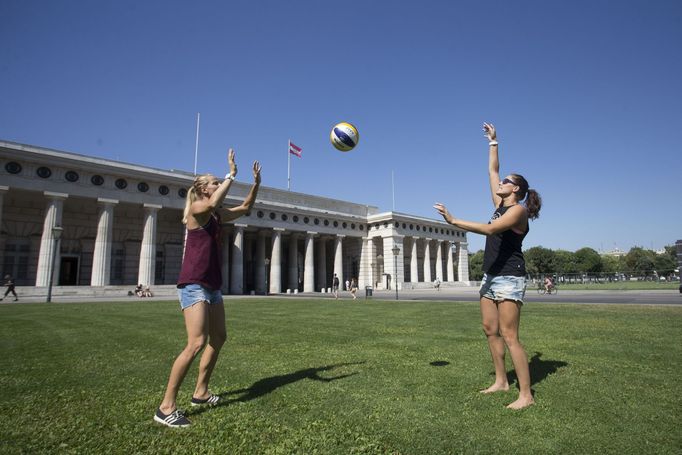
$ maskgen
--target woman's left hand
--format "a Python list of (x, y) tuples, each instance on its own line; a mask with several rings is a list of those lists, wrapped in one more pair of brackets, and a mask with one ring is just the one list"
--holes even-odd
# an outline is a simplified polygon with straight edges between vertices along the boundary
[(261, 174), (260, 176), (261, 170), (261, 166), (259, 162), (260, 161), (254, 161), (253, 166), (253, 171), (254, 181), (257, 185), (261, 183)]

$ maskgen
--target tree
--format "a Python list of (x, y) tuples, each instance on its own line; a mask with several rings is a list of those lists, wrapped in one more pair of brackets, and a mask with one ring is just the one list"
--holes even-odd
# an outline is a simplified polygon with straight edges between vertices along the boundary
[(475, 253), (469, 255), (469, 260), (470, 280), (474, 281), (478, 281), (482, 280), (483, 274), (482, 268), (483, 266), (483, 261), (484, 251), (480, 250)]
[(621, 256), (603, 256), (602, 259), (603, 271), (611, 274), (623, 272), (625, 270), (625, 266), (624, 261)]
[(557, 272), (561, 274), (575, 274), (579, 272), (577, 264), (575, 258), (575, 253), (569, 251), (563, 250), (557, 250), (555, 253), (556, 264), (557, 268)]
[(654, 264), (654, 268), (659, 276), (668, 276), (672, 274), (677, 265), (677, 261), (672, 259), (669, 254), (663, 253), (665, 254), (656, 255), (653, 262)]
[(602, 271), (603, 266), (601, 257), (597, 251), (588, 247), (584, 247), (575, 252), (575, 260), (579, 271), (589, 273), (597, 273)]
[(552, 273), (557, 270), (556, 257), (554, 251), (540, 246), (536, 247), (532, 247), (524, 252), (524, 256), (526, 263), (527, 272), (533, 275)]
[(635, 272), (641, 275), (646, 275), (654, 270), (655, 253), (650, 250), (646, 250), (640, 247), (632, 247), (625, 257), (625, 262), (629, 271)]

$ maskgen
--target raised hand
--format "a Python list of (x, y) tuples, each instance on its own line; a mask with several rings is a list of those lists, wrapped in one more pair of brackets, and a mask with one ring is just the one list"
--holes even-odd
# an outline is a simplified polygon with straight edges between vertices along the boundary
[(454, 219), (444, 204), (440, 203), (437, 203), (433, 206), (439, 214), (443, 217), (445, 221), (452, 224), (452, 220)]
[(237, 166), (235, 160), (235, 154), (234, 150), (230, 147), (228, 154), (228, 160), (230, 168), (230, 174), (234, 177), (236, 178), (237, 172), (238, 171)]
[(488, 139), (490, 141), (496, 140), (496, 132), (495, 128), (493, 124), (485, 123), (483, 125), (484, 134)]
[(261, 183), (261, 166), (259, 162), (260, 161), (254, 161), (253, 166), (253, 171), (254, 181), (257, 185)]

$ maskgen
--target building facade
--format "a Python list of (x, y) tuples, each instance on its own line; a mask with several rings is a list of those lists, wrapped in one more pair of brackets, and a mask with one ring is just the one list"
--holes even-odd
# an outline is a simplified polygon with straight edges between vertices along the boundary
[[(176, 283), (182, 259), (185, 230), (181, 220), (187, 190), (195, 177), (190, 173), (152, 168), (0, 140), (0, 260), (3, 275), (11, 274), (19, 286), (48, 286), (51, 276), (55, 286), (163, 285)], [(299, 292), (319, 292), (330, 288), (334, 273), (343, 281), (356, 277), (360, 287), (373, 286), (378, 289), (427, 287), (437, 278), (444, 284), (469, 284), (466, 233), (444, 222), (395, 212), (381, 212), (375, 207), (261, 186), (255, 205), (249, 214), (223, 228), (223, 292), (227, 294)], [(249, 191), (250, 183), (234, 182), (224, 203), (227, 207), (239, 204)]]

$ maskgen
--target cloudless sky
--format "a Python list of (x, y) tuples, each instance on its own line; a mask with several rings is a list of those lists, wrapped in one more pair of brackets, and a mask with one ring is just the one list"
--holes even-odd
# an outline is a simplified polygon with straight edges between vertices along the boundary
[[(487, 223), (493, 210), (487, 179), (488, 146), (480, 128), (485, 120), (498, 127), (502, 174), (519, 172), (542, 194), (544, 206), (523, 245), (572, 250), (587, 246), (600, 250), (637, 246), (658, 249), (682, 238), (682, 159), (679, 130), (682, 123), (682, 4), (679, 0), (387, 1), (188, 1), (0, 0), (0, 139), (166, 169), (193, 170), (197, 111), (201, 113), (198, 171), (225, 174), (227, 147), (236, 148), (241, 181), (250, 181), (250, 163), (257, 158), (262, 163), (264, 186), (287, 189), (287, 139), (303, 148), (303, 158), (291, 157), (293, 191), (377, 206), (382, 211), (392, 211), (392, 171), (395, 179), (395, 211), (438, 219), (432, 203), (444, 202), (456, 217)], [(360, 144), (350, 153), (337, 152), (329, 143), (329, 130), (339, 121), (353, 122), (360, 131)], [(469, 233), (470, 252), (482, 248), (485, 238)]]

